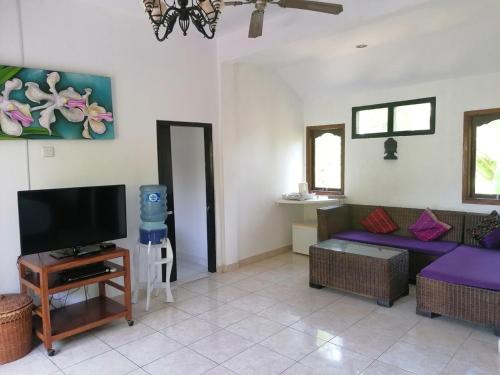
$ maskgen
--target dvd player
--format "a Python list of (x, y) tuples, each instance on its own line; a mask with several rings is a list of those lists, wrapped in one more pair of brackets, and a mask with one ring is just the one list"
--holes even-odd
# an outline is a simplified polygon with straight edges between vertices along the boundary
[(83, 266), (60, 272), (59, 276), (62, 282), (66, 283), (80, 280), (108, 273), (113, 271), (113, 269), (107, 266), (106, 266), (104, 262), (100, 262)]

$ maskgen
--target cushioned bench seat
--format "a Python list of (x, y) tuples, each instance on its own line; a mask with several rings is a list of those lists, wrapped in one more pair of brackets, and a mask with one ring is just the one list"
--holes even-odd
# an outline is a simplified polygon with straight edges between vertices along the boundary
[(380, 234), (359, 230), (351, 230), (342, 232), (336, 233), (331, 237), (338, 239), (356, 241), (370, 244), (400, 248), (432, 256), (442, 256), (457, 248), (459, 244), (455, 242), (447, 241), (433, 241), (425, 242), (414, 238), (394, 235), (395, 234)]
[(435, 280), (443, 281), (448, 283), (500, 291), (500, 250), (491, 250), (461, 245), (452, 252), (441, 257), (431, 264), (423, 269), (420, 274), (423, 277)]

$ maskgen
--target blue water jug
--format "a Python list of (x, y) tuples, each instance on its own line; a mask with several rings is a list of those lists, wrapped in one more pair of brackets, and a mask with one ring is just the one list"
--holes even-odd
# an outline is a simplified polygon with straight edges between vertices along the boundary
[(162, 185), (144, 185), (140, 187), (141, 205), (141, 220), (144, 222), (164, 222), (167, 216), (166, 209), (167, 211), (166, 202), (166, 186)]
[(142, 222), (139, 229), (140, 235), (140, 243), (148, 244), (150, 240), (152, 244), (159, 244), (167, 235), (167, 227), (164, 223), (167, 216), (166, 186), (162, 185), (144, 185), (140, 187), (141, 217)]

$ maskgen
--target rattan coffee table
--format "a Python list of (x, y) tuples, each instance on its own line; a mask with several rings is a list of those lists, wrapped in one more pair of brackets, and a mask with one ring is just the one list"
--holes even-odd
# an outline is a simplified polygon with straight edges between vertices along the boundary
[(394, 301), (400, 297), (408, 294), (409, 290), (408, 277), (408, 270), (409, 256), (406, 250), (335, 239), (331, 239), (319, 243), (310, 247), (310, 286), (316, 288), (328, 287), (340, 289), (363, 295), (377, 298), (377, 304), (387, 307), (391, 307)]

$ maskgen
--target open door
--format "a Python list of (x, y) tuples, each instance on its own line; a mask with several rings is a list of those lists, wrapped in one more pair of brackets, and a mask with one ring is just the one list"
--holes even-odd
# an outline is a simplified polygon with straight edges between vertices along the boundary
[[(193, 123), (166, 121), (157, 121), (157, 143), (159, 183), (167, 186), (167, 210), (169, 214), (166, 220), (166, 224), (168, 227), (168, 237), (171, 243), (174, 255), (174, 259), (170, 281), (176, 281), (178, 278), (178, 259), (176, 239), (175, 212), (173, 160), (172, 153), (172, 127), (180, 127), (203, 128), (203, 139), (205, 174), (206, 221), (206, 244), (207, 272), (216, 272), (215, 214), (213, 155), (212, 128), (211, 124)], [(163, 274), (165, 280), (166, 270), (164, 267)]]

